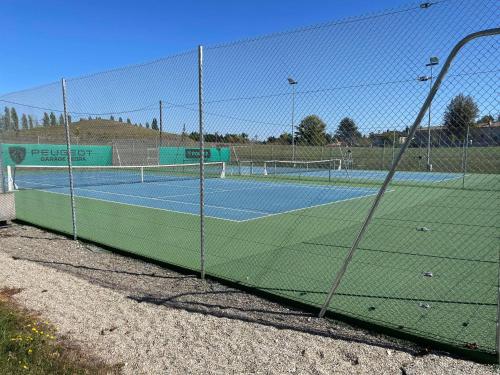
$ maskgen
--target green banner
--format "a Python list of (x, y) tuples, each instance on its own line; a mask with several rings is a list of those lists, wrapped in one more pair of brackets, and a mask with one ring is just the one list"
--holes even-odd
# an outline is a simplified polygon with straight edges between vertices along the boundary
[[(4, 166), (12, 165), (67, 165), (67, 149), (66, 145), (56, 144), (1, 144), (3, 162)], [(97, 165), (99, 166), (112, 165), (112, 146), (78, 145), (71, 146), (72, 163), (76, 166), (86, 166)]]
[[(200, 148), (176, 147), (161, 147), (159, 151), (159, 160), (160, 164), (186, 164), (199, 162), (200, 157), (201, 155)], [(204, 156), (205, 162), (230, 162), (230, 149), (227, 147), (211, 147), (204, 149)]]

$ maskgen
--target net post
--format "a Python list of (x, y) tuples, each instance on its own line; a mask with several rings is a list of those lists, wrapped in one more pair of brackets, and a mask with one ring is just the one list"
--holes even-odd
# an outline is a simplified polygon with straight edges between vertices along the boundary
[(264, 162), (263, 169), (264, 167), (264, 169), (263, 173), (265, 177), (266, 176), (268, 175), (267, 168), (267, 162)]
[(76, 209), (75, 211), (74, 185), (72, 163), (71, 144), (67, 111), (67, 102), (66, 81), (63, 77), (61, 80), (63, 103), (63, 117), (64, 121), (65, 131), (67, 150), (68, 174), (69, 179), (70, 197), (71, 207), (72, 221), (73, 239), (77, 241)]
[(457, 43), (449, 54), (433, 86), (418, 113), (415, 120), (409, 130), (407, 139), (401, 148), (392, 166), (376, 196), (352, 245), (339, 271), (337, 272), (319, 313), (320, 319), (324, 316), (334, 296), (347, 269), (361, 241), (364, 237), (366, 230), (372, 219), (388, 186), (392, 180), (398, 166), (402, 158), (413, 138), (426, 112), (440, 87), (442, 82), (448, 71), (451, 64), (462, 47), (472, 40), (482, 37), (496, 35), (500, 35), (500, 28), (492, 28), (473, 33), (466, 36)]
[(7, 191), (10, 192), (14, 191), (15, 189), (13, 175), (12, 171), (12, 167), (9, 165), (8, 164), (6, 168), (7, 172)]
[(140, 168), (140, 173), (141, 183), (145, 182), (144, 181), (144, 168), (142, 165)]
[(198, 49), (198, 92), (199, 126), (199, 137), (200, 159), (200, 273), (201, 279), (205, 279), (205, 240), (204, 205), (204, 130), (203, 107), (203, 46), (199, 44)]
[(224, 162), (222, 162), (222, 169), (221, 173), (220, 178), (225, 178), (226, 176), (226, 163)]
[(328, 181), (331, 182), (331, 174), (334, 162), (333, 164), (333, 160), (330, 160), (329, 164), (328, 173)]

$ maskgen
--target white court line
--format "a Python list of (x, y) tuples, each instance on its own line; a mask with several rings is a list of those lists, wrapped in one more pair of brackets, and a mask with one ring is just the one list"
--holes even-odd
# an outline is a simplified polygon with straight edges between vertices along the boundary
[[(372, 194), (368, 194), (357, 197), (348, 198), (310, 206), (284, 211), (269, 214), (268, 212), (255, 210), (237, 209), (212, 205), (205, 205), (205, 207), (210, 207), (219, 209), (249, 213), (263, 214), (265, 215), (254, 218), (239, 220), (227, 219), (209, 215), (205, 216), (212, 218), (234, 222), (246, 222), (283, 214), (329, 205), (352, 200), (359, 199), (376, 195), (378, 191)], [(109, 192), (99, 190), (83, 188), (74, 188), (76, 189), (100, 193), (144, 199), (189, 205), (199, 206), (199, 203), (193, 203), (162, 199), (151, 197), (147, 197), (135, 195)], [(200, 215), (187, 212), (140, 205), (111, 200), (92, 197), (79, 196), (80, 198), (84, 198), (106, 202), (111, 202), (129, 206), (148, 208), (170, 212), (183, 213), (195, 216), (199, 216)], [(276, 183), (268, 183), (266, 184), (281, 186), (296, 186), (300, 187), (301, 185), (284, 184)], [(69, 196), (69, 194), (44, 190), (46, 192)], [(360, 190), (361, 193), (364, 190), (369, 190), (368, 188), (356, 189), (352, 190)], [(314, 188), (317, 186), (304, 185), (304, 186)], [(323, 189), (324, 190), (336, 191), (334, 189)], [(390, 190), (386, 192), (392, 192), (395, 190)], [(345, 190), (350, 190), (352, 189), (342, 189)]]
[[(103, 202), (110, 202), (118, 204), (127, 206), (144, 208), (168, 212), (172, 212), (181, 214), (185, 214), (193, 216), (199, 217), (199, 213), (194, 213), (182, 211), (178, 211), (170, 209), (166, 209), (157, 207), (146, 206), (128, 203), (124, 203), (124, 202), (98, 198), (81, 196), (75, 196), (78, 198), (88, 199)], [(224, 221), (228, 221), (238, 223), (240, 222), (240, 220), (228, 219), (215, 216), (207, 215), (205, 213), (205, 216), (210, 218)], [(61, 192), (57, 192), (42, 190), (43, 192), (47, 193), (60, 195), (69, 196), (69, 194)]]
[[(357, 191), (363, 193), (374, 191), (376, 189), (366, 188), (347, 188), (336, 185), (332, 185), (332, 187), (328, 188), (324, 188), (320, 186), (310, 185), (283, 184), (277, 183), (269, 183), (257, 183), (263, 185), (269, 185), (259, 187), (254, 186), (250, 187), (231, 189), (220, 189), (214, 188), (208, 193), (233, 192), (237, 192), (247, 190), (258, 190), (269, 189), (286, 186), (287, 188), (294, 187), (301, 189), (304, 187), (309, 188), (316, 190), (325, 190), (335, 192), (340, 190), (345, 191)], [(192, 193), (175, 195), (171, 195), (159, 196), (159, 198), (170, 198), (188, 196), (198, 195), (199, 193)]]
[[(199, 206), (199, 202), (195, 203), (185, 202), (173, 200), (156, 198), (157, 197), (148, 197), (137, 195), (109, 192), (99, 190), (84, 188), (75, 188), (75, 190), (82, 190), (86, 191), (102, 193), (106, 194), (122, 196), (133, 198), (138, 198), (142, 199), (158, 201), (182, 204), (187, 205), (195, 206)], [(268, 214), (268, 212), (256, 210), (242, 209), (233, 208), (220, 206), (212, 205), (205, 204), (205, 207), (217, 208), (218, 209), (234, 211), (241, 212), (263, 214)]]
[[(378, 194), (378, 191), (375, 193), (361, 196), (357, 197), (353, 197), (335, 201), (330, 202), (311, 206), (295, 209), (281, 212), (277, 213), (274, 213), (259, 217), (250, 219), (245, 219), (238, 221), (241, 222), (245, 222), (257, 220), (273, 216), (289, 213), (308, 209), (313, 208), (339, 203), (348, 201), (358, 199), (374, 196)], [(392, 189), (385, 192), (387, 193), (395, 191), (396, 190)]]
[[(337, 203), (342, 202), (368, 197), (376, 195), (378, 191), (371, 194), (364, 195), (357, 197), (353, 197), (310, 206), (284, 211), (269, 214), (268, 212), (256, 210), (242, 209), (237, 209), (226, 207), (205, 204), (205, 207), (210, 207), (225, 210), (236, 211), (241, 212), (261, 214), (266, 214), (257, 218), (238, 220), (233, 221), (240, 222), (245, 222), (264, 218), (298, 211)], [(99, 192), (115, 195), (119, 195), (137, 198), (154, 200), (175, 203), (198, 206), (200, 203), (194, 203), (184, 202), (169, 200), (147, 197), (138, 196), (118, 193), (104, 192), (96, 190), (89, 189), (75, 188), (78, 189)], [(389, 190), (386, 192), (393, 192), (394, 190)], [(178, 212), (180, 211), (169, 210), (165, 211), (171, 211)], [(150, 207), (148, 206), (139, 206), (142, 207)]]
[[(208, 191), (208, 193), (212, 193), (231, 192), (237, 192), (247, 190), (253, 190), (270, 189), (275, 187), (273, 186), (267, 186), (263, 187), (252, 187), (237, 189), (218, 189), (214, 188), (210, 191)], [(169, 198), (186, 196), (199, 195), (199, 191), (198, 193), (194, 193), (175, 195), (169, 195), (161, 196), (158, 198)]]
[[(93, 189), (75, 187), (74, 190), (79, 190), (112, 195), (121, 196), (132, 198), (137, 198), (141, 199), (157, 201), (175, 203), (183, 205), (199, 206), (199, 203), (194, 203), (178, 201), (174, 200), (162, 199), (154, 197), (150, 197), (130, 194), (111, 192)], [(239, 209), (205, 204), (205, 207), (209, 207), (224, 210), (235, 211), (240, 212), (262, 214), (268, 214), (268, 212), (255, 210), (243, 209)], [(146, 207), (150, 207), (148, 206), (133, 205), (135, 206)], [(84, 196), (80, 196), (84, 198), (89, 198)], [(58, 189), (60, 187), (54, 186)], [(96, 198), (90, 198), (94, 199), (100, 200)], [(113, 201), (112, 202), (118, 203), (119, 202)], [(172, 210), (166, 210), (169, 211), (176, 211)], [(112, 201), (108, 200), (106, 201)]]
[[(365, 192), (368, 191), (378, 191), (378, 188), (358, 187), (351, 187), (336, 185), (319, 185), (303, 184), (300, 182), (295, 181), (285, 182), (279, 182), (257, 181), (252, 181), (247, 184), (264, 184), (276, 186), (284, 186), (304, 189), (305, 188), (321, 190), (326, 190), (333, 191), (344, 190)], [(247, 180), (234, 180), (226, 179), (227, 182), (241, 183)]]

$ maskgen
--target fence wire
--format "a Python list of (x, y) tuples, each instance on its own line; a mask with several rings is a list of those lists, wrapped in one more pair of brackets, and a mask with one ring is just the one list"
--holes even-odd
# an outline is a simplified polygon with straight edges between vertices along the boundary
[[(499, 67), (498, 34), (476, 39), (465, 45), (456, 56), (420, 122), (414, 123), (451, 50), (468, 34), (497, 27), (496, 2), (451, 0), (412, 4), (389, 11), (216, 46), (211, 46), (143, 64), (66, 80), (66, 118), (60, 82), (0, 96), (4, 108), (0, 121), (4, 184), (16, 190), (17, 218), (156, 260), (194, 270), (319, 308), (342, 317), (468, 352), (498, 355), (498, 325), (500, 174), (500, 114), (497, 95)], [(72, 218), (68, 165), (68, 143), (71, 147), (74, 205)], [(366, 220), (382, 187), (387, 189), (370, 221)], [(402, 150), (393, 178), (383, 183)], [(364, 222), (367, 230), (356, 242)], [(198, 55), (203, 51), (203, 66)]]

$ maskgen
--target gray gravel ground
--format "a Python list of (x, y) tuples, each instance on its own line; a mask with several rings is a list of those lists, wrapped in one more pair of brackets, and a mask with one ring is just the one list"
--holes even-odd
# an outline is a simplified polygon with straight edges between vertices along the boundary
[(287, 307), (212, 281), (203, 282), (192, 275), (179, 273), (145, 262), (111, 253), (94, 246), (69, 240), (65, 237), (28, 226), (14, 224), (7, 227), (0, 227), (0, 288), (16, 287), (24, 290), (14, 298), (23, 305), (39, 312), (57, 326), (61, 334), (67, 335), (82, 348), (112, 364), (122, 363), (124, 374), (182, 374), (187, 373), (226, 374), (280, 374), (284, 373), (319, 374), (485, 374), (496, 373), (494, 368), (435, 353), (421, 355), (422, 349), (415, 345), (374, 334), (333, 321), (316, 318), (309, 313)]

